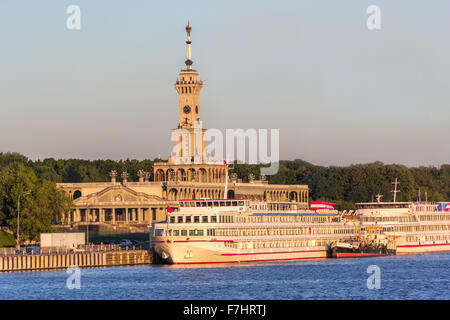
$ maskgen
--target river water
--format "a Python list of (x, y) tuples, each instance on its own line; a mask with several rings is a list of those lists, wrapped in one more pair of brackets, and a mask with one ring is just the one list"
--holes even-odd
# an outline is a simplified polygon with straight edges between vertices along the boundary
[(154, 265), (121, 267), (80, 269), (79, 282), (74, 278), (76, 274), (68, 274), (67, 270), (11, 273), (0, 273), (0, 299), (185, 299), (339, 299), (450, 299), (450, 253), (438, 254), (414, 255), (371, 258), (289, 262), (281, 263), (277, 262), (253, 264), (209, 265), (191, 267), (159, 266)]

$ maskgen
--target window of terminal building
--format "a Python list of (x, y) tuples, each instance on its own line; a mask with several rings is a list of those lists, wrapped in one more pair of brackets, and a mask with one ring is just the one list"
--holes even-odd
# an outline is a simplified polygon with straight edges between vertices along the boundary
[(200, 217), (198, 216), (194, 216), (194, 223), (199, 223), (200, 221)]
[(217, 223), (217, 216), (211, 216), (211, 223)]
[(208, 202), (208, 207), (212, 207), (212, 202)]
[(187, 236), (187, 230), (181, 230), (181, 236)]
[(197, 235), (199, 236), (203, 236), (204, 234), (204, 233), (203, 229), (199, 229), (201, 230), (197, 230)]
[(203, 201), (202, 200), (201, 205), (202, 207), (206, 207), (207, 205), (207, 203)]
[(196, 207), (200, 207), (201, 206), (200, 202), (196, 202)]
[(221, 201), (220, 204), (220, 206), (225, 206), (225, 202), (223, 201)]
[(176, 217), (172, 216), (170, 218), (170, 223), (175, 223), (175, 218)]
[(178, 223), (183, 223), (183, 216), (178, 216), (177, 218), (178, 222), (177, 220)]
[(217, 201), (215, 201), (214, 204), (215, 207), (218, 207), (219, 206), (219, 202)]
[(179, 230), (173, 230), (173, 236), (179, 236)]
[(204, 223), (208, 223), (208, 216), (202, 216), (202, 222)]
[(191, 223), (191, 216), (186, 216), (186, 223)]

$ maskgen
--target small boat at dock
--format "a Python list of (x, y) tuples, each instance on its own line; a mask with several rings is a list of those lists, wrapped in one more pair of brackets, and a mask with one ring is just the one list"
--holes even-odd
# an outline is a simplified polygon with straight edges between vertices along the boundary
[(329, 248), (330, 252), (328, 256), (332, 258), (352, 258), (371, 257), (384, 256), (395, 255), (396, 253), (394, 249), (391, 249), (385, 244), (361, 241), (350, 241), (346, 242), (337, 242), (332, 244)]

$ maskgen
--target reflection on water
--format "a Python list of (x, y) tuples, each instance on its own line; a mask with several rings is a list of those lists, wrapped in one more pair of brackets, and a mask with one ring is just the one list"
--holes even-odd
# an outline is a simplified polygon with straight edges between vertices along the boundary
[[(0, 274), (0, 299), (450, 299), (449, 283), (450, 275), (450, 254), (436, 254), (340, 260), (319, 260), (288, 262), (267, 262), (199, 265), (157, 265), (124, 267), (81, 269), (81, 289), (68, 289), (66, 283), (69, 276), (65, 270)], [(375, 264), (381, 269), (381, 290), (371, 290), (367, 288), (367, 267)]]

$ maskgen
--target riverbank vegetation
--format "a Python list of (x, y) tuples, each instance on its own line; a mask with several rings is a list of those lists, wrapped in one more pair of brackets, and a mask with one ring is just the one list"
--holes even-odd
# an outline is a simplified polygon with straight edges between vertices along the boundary
[[(280, 161), (279, 170), (276, 175), (266, 177), (270, 184), (307, 184), (310, 189), (310, 200), (323, 200), (337, 202), (339, 209), (354, 209), (354, 202), (373, 201), (377, 194), (382, 194), (384, 202), (392, 200), (393, 181), (398, 177), (400, 193), (396, 196), (398, 201), (414, 201), (418, 199), (420, 188), (421, 200), (436, 201), (450, 200), (450, 163), (438, 167), (416, 167), (410, 168), (403, 165), (378, 163), (358, 164), (343, 167), (333, 166), (319, 166), (300, 160), (292, 161)], [(138, 170), (150, 172), (150, 179), (153, 179), (153, 162), (162, 160), (97, 160), (93, 161), (76, 159), (57, 160), (53, 158), (33, 161), (22, 155), (15, 153), (0, 153), (0, 169), (2, 173), (0, 200), (0, 225), (14, 225), (18, 192), (33, 188), (33, 197), (27, 197), (24, 201), (26, 215), (31, 215), (31, 207), (37, 205), (41, 208), (33, 213), (39, 217), (38, 222), (24, 226), (31, 236), (35, 230), (47, 229), (47, 223), (53, 219), (57, 209), (69, 205), (67, 200), (57, 192), (55, 182), (89, 182), (110, 181), (110, 170), (117, 170), (119, 178), (122, 171), (128, 171), (130, 181), (136, 181), (138, 177)], [(260, 178), (260, 166), (256, 165), (236, 164), (230, 174), (235, 174), (246, 183), (252, 175), (256, 180)]]
[[(37, 241), (41, 232), (48, 232), (52, 231), (52, 226), (59, 218), (60, 213), (70, 209), (72, 204), (63, 191), (58, 189), (54, 180), (42, 177), (36, 170), (32, 162), (25, 158), (15, 154), (0, 155), (0, 226), (14, 233), (14, 238), (17, 238), (18, 212), (20, 212), (20, 236), (21, 242)], [(2, 238), (6, 238), (3, 234)]]

